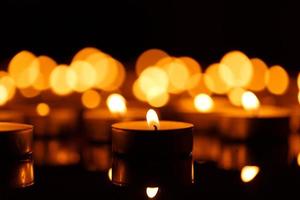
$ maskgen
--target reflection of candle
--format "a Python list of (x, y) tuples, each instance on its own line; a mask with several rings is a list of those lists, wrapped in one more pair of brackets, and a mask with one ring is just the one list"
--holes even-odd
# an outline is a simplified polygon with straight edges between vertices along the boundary
[(192, 131), (193, 125), (188, 123), (179, 122), (171, 121), (158, 121), (158, 118), (156, 114), (153, 110), (149, 110), (147, 114), (147, 121), (135, 121), (123, 122), (117, 123), (112, 125), (112, 146), (113, 152), (123, 154), (138, 154), (142, 155), (145, 154), (153, 156), (168, 155), (190, 155), (192, 148), (193, 144)]
[(273, 106), (260, 106), (259, 100), (257, 98), (253, 93), (249, 92), (245, 92), (242, 97), (242, 103), (244, 110), (236, 108), (224, 109), (224, 112), (222, 114), (219, 126), (219, 130), (224, 137), (228, 139), (241, 140), (257, 138), (272, 140), (272, 139), (285, 138), (288, 136), (290, 130), (289, 127), (289, 121), (290, 117), (289, 110)]
[(112, 94), (107, 100), (107, 105), (108, 109), (104, 108), (91, 110), (86, 111), (83, 115), (84, 120), (85, 124), (85, 130), (88, 138), (94, 141), (107, 142), (111, 140), (111, 125), (119, 121), (139, 120), (144, 118), (147, 109), (136, 107), (131, 107), (127, 108), (125, 100), (123, 96), (116, 94)]
[(25, 124), (0, 122), (0, 152), (1, 156), (9, 158), (14, 157), (21, 157), (31, 153), (32, 151), (32, 134), (33, 126)]

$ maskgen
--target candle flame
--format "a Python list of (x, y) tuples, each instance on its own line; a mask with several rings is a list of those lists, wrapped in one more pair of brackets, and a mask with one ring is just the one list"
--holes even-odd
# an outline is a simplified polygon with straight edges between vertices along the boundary
[(46, 116), (48, 115), (50, 111), (50, 106), (49, 108), (48, 104), (44, 103), (39, 103), (36, 107), (36, 111), (38, 114), (38, 115), (42, 116)]
[(211, 111), (214, 105), (213, 99), (208, 95), (206, 94), (198, 94), (194, 99), (194, 105), (196, 109), (200, 112), (207, 112)]
[(241, 177), (242, 181), (246, 183), (251, 181), (255, 178), (258, 173), (259, 173), (260, 169), (258, 166), (245, 166), (244, 168), (243, 166), (241, 173)]
[(146, 117), (149, 128), (153, 128), (152, 127), (155, 129), (158, 129), (160, 124), (159, 123), (159, 119), (156, 112), (152, 109), (149, 109), (146, 115)]
[(245, 110), (249, 110), (249, 111), (253, 110), (257, 110), (259, 108), (260, 104), (260, 103), (258, 99), (255, 94), (249, 91), (247, 91), (243, 93), (242, 98), (242, 105)]
[(157, 195), (159, 188), (157, 187), (147, 187), (146, 189), (146, 193), (149, 198), (153, 198)]
[(118, 114), (122, 115), (126, 113), (127, 109), (126, 105), (126, 101), (124, 97), (122, 95), (115, 93), (113, 94), (111, 94), (107, 99), (106, 103), (111, 113)]

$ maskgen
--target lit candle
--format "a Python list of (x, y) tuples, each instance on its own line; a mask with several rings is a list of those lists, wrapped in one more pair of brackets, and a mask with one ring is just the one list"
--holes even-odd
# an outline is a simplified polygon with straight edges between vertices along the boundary
[(111, 139), (111, 125), (117, 122), (121, 121), (138, 120), (143, 119), (146, 111), (146, 109), (139, 107), (131, 107), (127, 108), (125, 98), (119, 94), (113, 94), (108, 97), (106, 102), (108, 108), (102, 108), (84, 111), (83, 117), (85, 124), (85, 129), (88, 139), (99, 142), (109, 142)]
[(119, 154), (138, 155), (142, 155), (146, 154), (153, 157), (164, 155), (176, 156), (183, 155), (190, 155), (192, 151), (193, 141), (192, 131), (193, 129), (193, 125), (189, 123), (180, 122), (172, 121), (159, 121), (156, 112), (151, 109), (147, 113), (147, 121), (134, 121), (122, 122), (116, 123), (112, 125), (112, 148), (113, 152)]
[(253, 92), (245, 92), (242, 96), (242, 104), (244, 109), (233, 108), (225, 110), (221, 117), (219, 125), (219, 130), (224, 138), (236, 140), (257, 139), (257, 138), (270, 140), (283, 138), (287, 138), (290, 131), (289, 122), (290, 118), (290, 114), (288, 109), (281, 108), (273, 106), (260, 106), (260, 102)]
[(15, 123), (4, 122), (0, 122), (0, 154), (1, 156), (9, 159), (14, 158), (22, 157), (32, 153), (32, 136), (33, 126), (25, 124)]

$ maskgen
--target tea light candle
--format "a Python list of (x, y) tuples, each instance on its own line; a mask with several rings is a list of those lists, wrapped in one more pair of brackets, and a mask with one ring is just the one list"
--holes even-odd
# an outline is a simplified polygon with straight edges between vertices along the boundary
[(157, 114), (154, 110), (150, 109), (147, 113), (147, 121), (136, 121), (122, 122), (116, 123), (112, 125), (112, 148), (113, 152), (118, 154), (137, 155), (159, 156), (163, 155), (176, 156), (190, 155), (192, 151), (193, 143), (193, 137), (192, 135), (193, 125), (189, 123), (180, 122), (172, 121), (161, 121), (159, 122)]
[(17, 123), (4, 122), (0, 122), (0, 157), (10, 158), (21, 157), (31, 153), (32, 151), (32, 136), (33, 126), (25, 124)]
[(242, 104), (245, 110), (234, 108), (225, 110), (221, 117), (219, 126), (219, 130), (223, 137), (227, 139), (240, 140), (250, 140), (258, 138), (263, 139), (273, 140), (271, 139), (287, 138), (290, 131), (289, 122), (290, 118), (290, 114), (288, 109), (281, 108), (273, 106), (260, 106), (259, 100), (257, 98), (253, 93), (249, 92), (244, 92), (242, 99)]
[(137, 120), (144, 119), (145, 113), (148, 111), (144, 108), (140, 107), (133, 107), (127, 108), (125, 98), (117, 94), (111, 95), (112, 98), (107, 98), (107, 103), (108, 109), (106, 108), (91, 110), (84, 112), (83, 117), (85, 124), (85, 132), (89, 140), (99, 142), (107, 142), (111, 141), (111, 125), (115, 123), (120, 121), (124, 121)]

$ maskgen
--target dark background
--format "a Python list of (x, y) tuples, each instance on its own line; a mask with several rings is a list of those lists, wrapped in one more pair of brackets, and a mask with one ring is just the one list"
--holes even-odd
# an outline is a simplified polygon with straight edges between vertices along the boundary
[(81, 48), (88, 46), (94, 46), (125, 62), (135, 60), (142, 51), (149, 48), (160, 48), (174, 55), (190, 55), (199, 60), (204, 66), (209, 63), (218, 61), (225, 52), (236, 49), (241, 50), (251, 57), (259, 57), (265, 60), (269, 65), (280, 64), (291, 71), (299, 71), (300, 39), (300, 13), (297, 3), (285, 1), (269, 3), (257, 0), (251, 1), (226, 1), (210, 0), (206, 1), (186, 0), (121, 0), (93, 1), (89, 0), (81, 1), (35, 0), (0, 0), (0, 56), (1, 60), (9, 58), (20, 50), (27, 49), (38, 55), (45, 54), (52, 56), (60, 63), (68, 62), (73, 54)]

